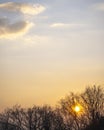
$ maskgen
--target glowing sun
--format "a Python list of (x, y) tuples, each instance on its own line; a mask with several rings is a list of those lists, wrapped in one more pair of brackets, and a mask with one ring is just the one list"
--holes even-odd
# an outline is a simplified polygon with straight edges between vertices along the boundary
[(81, 110), (80, 106), (75, 106), (74, 109), (75, 112), (79, 112)]

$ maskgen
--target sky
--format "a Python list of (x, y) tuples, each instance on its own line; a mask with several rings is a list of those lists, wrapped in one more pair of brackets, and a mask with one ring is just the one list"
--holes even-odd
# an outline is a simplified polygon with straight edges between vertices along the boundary
[(16, 104), (20, 104), (23, 106), (28, 107), (34, 104), (38, 105), (49, 104), (53, 106), (62, 98), (71, 91), (76, 92), (82, 92), (86, 86), (91, 85), (104, 85), (104, 0), (39, 0), (0, 0), (0, 110), (3, 110), (4, 108), (12, 106)]

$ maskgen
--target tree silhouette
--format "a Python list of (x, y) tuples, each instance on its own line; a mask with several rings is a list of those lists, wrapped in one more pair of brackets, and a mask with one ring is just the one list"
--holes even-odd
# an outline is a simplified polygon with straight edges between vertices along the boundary
[(71, 92), (68, 96), (63, 99), (60, 100), (61, 110), (63, 114), (68, 130), (69, 128), (75, 130), (80, 130), (82, 126), (81, 127), (82, 122), (81, 118), (83, 114), (82, 108), (78, 113), (74, 110), (75, 106), (77, 106), (79, 103), (81, 108), (81, 99), (80, 95), (72, 93)]
[(93, 122), (97, 123), (96, 122), (103, 114), (104, 116), (104, 92), (103, 88), (99, 87), (101, 86), (95, 86), (95, 85), (92, 87), (87, 87), (84, 93), (81, 94), (81, 95), (83, 102), (83, 106), (86, 113), (86, 117), (87, 117), (89, 122), (91, 123)]
[[(99, 87), (101, 86), (95, 86), (95, 85), (91, 87), (87, 87), (83, 93), (79, 94), (70, 93), (68, 96), (63, 99), (61, 99), (60, 103), (61, 107), (65, 120), (66, 122), (67, 120), (67, 125), (72, 129), (76, 130), (80, 130), (84, 128), (88, 125), (92, 123), (96, 123), (99, 120), (101, 116), (104, 116), (104, 92), (103, 88)], [(73, 109), (74, 106), (78, 104), (80, 104), (80, 105), (82, 108), (80, 112), (76, 113)]]
[(34, 106), (31, 108), (23, 108), (19, 105), (16, 105), (11, 108), (7, 108), (4, 112), (0, 114), (0, 130), (104, 130), (104, 90), (102, 87), (93, 85), (95, 86), (90, 87), (90, 86), (85, 89), (85, 91), (79, 94), (71, 93), (64, 98), (60, 100), (59, 104), (54, 108), (48, 105), (42, 106)]

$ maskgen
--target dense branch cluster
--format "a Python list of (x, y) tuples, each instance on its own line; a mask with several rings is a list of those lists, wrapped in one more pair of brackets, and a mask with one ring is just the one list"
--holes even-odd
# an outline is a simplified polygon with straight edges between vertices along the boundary
[[(43, 106), (34, 106), (31, 108), (22, 108), (21, 106), (17, 105), (11, 108), (7, 108), (5, 111), (0, 114), (0, 130), (104, 130), (104, 89), (99, 86), (95, 86), (95, 85), (91, 87), (87, 87), (83, 93), (79, 94), (69, 93), (69, 95), (63, 99), (62, 98), (56, 108), (52, 108), (52, 107), (47, 105)], [(73, 109), (76, 105), (80, 107), (80, 111), (78, 111), (78, 112)]]

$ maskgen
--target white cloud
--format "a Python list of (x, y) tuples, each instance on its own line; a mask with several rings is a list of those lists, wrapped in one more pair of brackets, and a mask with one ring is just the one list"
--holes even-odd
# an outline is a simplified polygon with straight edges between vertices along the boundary
[(54, 28), (55, 26), (56, 28), (59, 27), (66, 27), (67, 25), (68, 24), (60, 23), (54, 23), (49, 26)]
[(84, 24), (78, 24), (70, 23), (72, 24), (62, 23), (54, 23), (50, 25), (50, 27), (55, 28), (71, 28), (84, 27), (86, 25)]
[(30, 28), (30, 27), (34, 26), (32, 25), (34, 24), (26, 21), (21, 21), (13, 23), (9, 23), (11, 22), (9, 20), (5, 18), (1, 18), (0, 21), (0, 38), (10, 38), (8, 39), (13, 38), (14, 38), (20, 35), (22, 35), (26, 33)]
[(104, 11), (104, 3), (98, 3), (94, 5), (93, 6), (93, 7), (95, 10)]
[(35, 15), (36, 15), (44, 11), (45, 9), (45, 7), (39, 4), (31, 5), (33, 4), (23, 3), (9, 2), (5, 2), (7, 3), (1, 3), (0, 5), (0, 9), (3, 9), (9, 11), (20, 12), (24, 14)]

